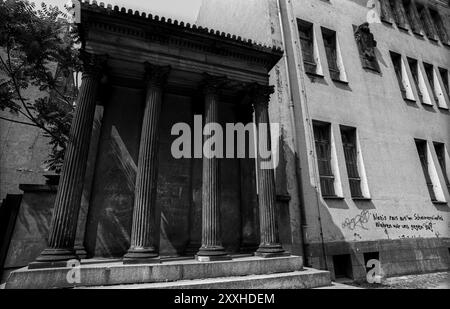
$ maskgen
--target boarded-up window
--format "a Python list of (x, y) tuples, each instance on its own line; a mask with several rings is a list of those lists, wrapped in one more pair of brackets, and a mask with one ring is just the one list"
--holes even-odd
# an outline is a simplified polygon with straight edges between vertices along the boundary
[(418, 152), (421, 164), (425, 178), (427, 187), (432, 201), (437, 201), (435, 193), (433, 187), (433, 183), (430, 176), (428, 169), (428, 164), (427, 145), (426, 141), (418, 140), (416, 140), (416, 145)]
[(302, 20), (298, 20), (298, 27), (300, 38), (303, 58), (305, 70), (308, 73), (316, 73), (317, 66), (314, 57), (314, 39), (313, 24)]
[(331, 78), (334, 80), (340, 80), (340, 71), (338, 66), (337, 53), (337, 45), (336, 32), (322, 27), (322, 34), (326, 52), (327, 60), (329, 68)]
[(363, 197), (361, 189), (361, 180), (360, 175), (358, 169), (358, 159), (357, 142), (356, 129), (347, 127), (341, 127), (341, 133), (344, 152), (351, 193), (351, 197), (358, 198)]
[(315, 123), (314, 126), (314, 133), (316, 150), (317, 160), (319, 171), (322, 194), (325, 197), (332, 197), (336, 196), (334, 188), (334, 180), (335, 180), (332, 169), (331, 160), (331, 144), (330, 133), (331, 127), (329, 124)]

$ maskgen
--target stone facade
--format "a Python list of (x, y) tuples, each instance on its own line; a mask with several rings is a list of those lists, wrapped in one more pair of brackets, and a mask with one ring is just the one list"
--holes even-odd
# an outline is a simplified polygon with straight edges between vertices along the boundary
[[(450, 124), (448, 90), (448, 78), (443, 77), (450, 69), (450, 50), (445, 35), (430, 36), (422, 30), (412, 30), (415, 19), (395, 21), (380, 21), (380, 11), (390, 1), (376, 1), (264, 0), (232, 1), (204, 0), (197, 19), (200, 26), (217, 27), (268, 44), (283, 44), (286, 58), (279, 62), (271, 72), (271, 82), (277, 87), (270, 103), (270, 121), (282, 124), (282, 136), (271, 138), (281, 140), (280, 164), (276, 174), (278, 194), (288, 194), (293, 245), (301, 246), (305, 255), (306, 265), (331, 270), (333, 274), (359, 279), (365, 278), (367, 261), (371, 259), (379, 259), (384, 272), (389, 276), (408, 273), (435, 271), (449, 268), (449, 210), (450, 194), (446, 185), (445, 174), (449, 175)], [(334, 178), (334, 196), (325, 197), (321, 188), (313, 124), (327, 125), (330, 136), (331, 168)], [(361, 194), (356, 198), (349, 182), (350, 171), (346, 158), (342, 137), (346, 127), (356, 128), (357, 152)], [(418, 10), (425, 6), (424, 17), (439, 12), (443, 30), (450, 31), (450, 9), (444, 1), (416, 1)], [(416, 146), (415, 140), (424, 140), (428, 146), (428, 170), (436, 198), (430, 195)], [(415, 87), (413, 70), (407, 65), (411, 59), (417, 60), (422, 76), (426, 76), (425, 63), (431, 64), (434, 70), (434, 82), (428, 83), (426, 77)], [(311, 30), (311, 54), (302, 53), (299, 25), (307, 25), (304, 34)], [(327, 33), (334, 32), (337, 49), (334, 66), (329, 60), (326, 47)], [(403, 73), (400, 89), (392, 53), (401, 55)], [(441, 169), (435, 143), (445, 144), (446, 170)], [(437, 98), (429, 102), (425, 99), (420, 100), (419, 91), (432, 96), (433, 88)], [(314, 72), (302, 63), (312, 59)], [(400, 10), (400, 14), (406, 18), (401, 4), (390, 11)], [(361, 30), (361, 45), (354, 32)], [(439, 35), (438, 22), (430, 21)], [(371, 58), (377, 59), (371, 70)], [(365, 23), (366, 33), (361, 26)]]

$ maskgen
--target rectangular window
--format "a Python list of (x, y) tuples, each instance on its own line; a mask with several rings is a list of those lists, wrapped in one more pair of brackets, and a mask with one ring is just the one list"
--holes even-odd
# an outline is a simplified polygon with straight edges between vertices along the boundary
[(412, 4), (412, 0), (403, 0), (403, 5), (405, 10), (406, 18), (410, 26), (412, 31), (416, 34), (420, 34), (421, 36), (421, 28), (418, 16), (416, 14), (415, 8), (413, 2)]
[(445, 152), (445, 145), (442, 143), (434, 143), (434, 145), (439, 163), (440, 166), (444, 177), (445, 183), (447, 187), (449, 192), (450, 192), (450, 183), (447, 171), (446, 157)]
[(340, 71), (338, 66), (337, 51), (337, 45), (336, 32), (322, 27), (322, 33), (328, 64), (331, 78), (334, 80), (340, 80)]
[(386, 22), (390, 24), (392, 23), (392, 14), (389, 0), (380, 0), (381, 12), (381, 14), (380, 19), (384, 22)]
[(317, 160), (319, 171), (322, 194), (325, 197), (332, 197), (336, 196), (334, 188), (334, 184), (335, 178), (333, 174), (331, 159), (331, 136), (330, 132), (331, 128), (330, 124), (314, 123), (313, 127), (314, 133), (316, 150)]
[(423, 96), (422, 92), (420, 88), (419, 79), (419, 70), (418, 61), (414, 59), (410, 58), (408, 58), (408, 62), (414, 81), (416, 87), (420, 102), (422, 103), (423, 101)]
[(428, 153), (427, 148), (427, 142), (422, 140), (416, 140), (416, 145), (418, 152), (421, 164), (425, 178), (427, 187), (432, 201), (437, 201), (435, 193), (433, 187), (433, 183), (430, 176), (428, 168), (428, 161), (429, 159), (427, 153)]
[(432, 92), (431, 94), (434, 98), (435, 102), (438, 102), (438, 98), (436, 94), (434, 79), (434, 72), (433, 65), (426, 63), (424, 63), (424, 67), (427, 78), (431, 87)]
[(308, 73), (316, 73), (317, 69), (317, 65), (314, 58), (314, 37), (313, 24), (302, 20), (298, 20), (298, 27), (300, 38), (302, 52), (305, 70)]
[(402, 95), (402, 96), (405, 100), (407, 97), (406, 89), (405, 88), (403, 83), (402, 68), (402, 62), (401, 55), (390, 51), (391, 57), (398, 82)]
[(442, 21), (441, 17), (438, 12), (430, 8), (429, 10), (431, 18), (437, 31), (437, 33), (442, 43), (448, 44), (448, 35), (444, 25)]
[(432, 24), (429, 15), (427, 8), (422, 5), (416, 3), (417, 8), (420, 20), (423, 26), (425, 33), (429, 39), (433, 40), (437, 40), (437, 38)]
[(389, 0), (394, 19), (398, 27), (405, 30), (408, 30), (406, 26), (406, 19), (403, 13), (403, 9), (402, 5), (403, 5), (402, 1), (398, 0)]
[(448, 70), (447, 70), (443, 68), (439, 68), (439, 70), (444, 86), (446, 92), (450, 97), (450, 91), (449, 86), (450, 88), (448, 74)]
[(357, 143), (356, 128), (344, 127), (341, 126), (341, 133), (344, 152), (347, 170), (352, 198), (362, 198), (363, 196), (361, 189), (361, 178), (358, 169), (358, 156)]

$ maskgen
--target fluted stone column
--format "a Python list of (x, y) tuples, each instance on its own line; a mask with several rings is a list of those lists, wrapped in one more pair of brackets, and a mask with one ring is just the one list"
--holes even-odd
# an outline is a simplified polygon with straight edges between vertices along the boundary
[[(212, 158), (210, 153), (203, 153), (203, 171), (202, 194), (202, 245), (196, 257), (200, 261), (209, 261), (230, 259), (222, 245), (221, 239), (220, 220), (220, 189), (219, 158)], [(225, 81), (224, 79), (210, 76), (206, 76), (204, 92), (205, 96), (205, 112), (204, 125), (212, 123), (218, 123), (219, 119), (219, 91), (221, 86)], [(210, 136), (205, 136), (206, 141)]]
[[(252, 155), (250, 146), (248, 142), (253, 142), (251, 136), (249, 141), (245, 143), (245, 148), (246, 154), (245, 158), (239, 159), (240, 179), (240, 204), (241, 226), (241, 232), (240, 253), (252, 253), (256, 251), (259, 243), (258, 206), (256, 188), (256, 179), (255, 162)], [(245, 125), (249, 124), (253, 124), (253, 107), (248, 104), (241, 104), (237, 110), (238, 116), (237, 120), (241, 122)], [(243, 145), (238, 145), (242, 147)]]
[(160, 112), (163, 98), (163, 88), (170, 70), (168, 66), (162, 67), (146, 63), (147, 81), (147, 89), (144, 115), (141, 133), (138, 167), (136, 178), (134, 207), (131, 237), (131, 245), (123, 260), (124, 264), (133, 264), (156, 263), (160, 261), (159, 257), (158, 246), (154, 241), (156, 210), (156, 196), (158, 169), (158, 149)]
[[(275, 257), (287, 254), (282, 247), (279, 239), (278, 214), (276, 200), (276, 195), (274, 169), (267, 161), (263, 161), (260, 152), (261, 145), (262, 149), (271, 150), (271, 141), (270, 126), (268, 110), (268, 105), (270, 96), (273, 92), (273, 87), (269, 86), (263, 86), (254, 84), (251, 88), (250, 94), (252, 99), (255, 112), (255, 121), (257, 129), (256, 135), (257, 137), (257, 147), (258, 191), (260, 235), (260, 245), (255, 255), (268, 258)], [(266, 126), (267, 130), (262, 130), (262, 126)], [(259, 134), (262, 132), (267, 132), (267, 134)]]
[(92, 132), (88, 155), (86, 171), (85, 175), (78, 219), (76, 236), (74, 248), (80, 259), (86, 259), (88, 254), (85, 248), (84, 241), (85, 243), (85, 233), (88, 213), (89, 209), (93, 183), (94, 179), (94, 175), (99, 144), (103, 117), (104, 107), (97, 104), (94, 116), (93, 127)]
[(106, 60), (106, 56), (99, 56), (82, 52), (81, 57), (84, 68), (82, 82), (77, 101), (77, 105), (71, 127), (69, 141), (67, 145), (62, 172), (55, 203), (48, 241), (48, 246), (33, 263), (29, 264), (29, 268), (62, 267), (66, 266), (68, 260), (79, 259), (74, 250), (74, 245), (81, 199), (91, 136), (96, 103), (96, 99), (103, 67)]

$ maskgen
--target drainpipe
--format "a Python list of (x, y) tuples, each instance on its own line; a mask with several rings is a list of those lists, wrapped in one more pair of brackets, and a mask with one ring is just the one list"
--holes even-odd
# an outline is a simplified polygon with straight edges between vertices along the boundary
[[(284, 59), (287, 75), (287, 82), (290, 99), (289, 107), (291, 120), (291, 124), (294, 129), (294, 141), (298, 158), (296, 158), (296, 171), (300, 197), (300, 208), (302, 231), (302, 247), (305, 264), (308, 265), (309, 253), (306, 246), (306, 229), (307, 225), (305, 208), (306, 204), (305, 193), (310, 182), (308, 169), (310, 156), (315, 160), (314, 142), (312, 124), (308, 108), (302, 62), (303, 63), (299, 40), (294, 39), (299, 37), (296, 28), (296, 20), (291, 0), (277, 0), (279, 21), (282, 35), (282, 41), (285, 48)], [(328, 269), (320, 211), (319, 183), (316, 168), (313, 168), (313, 185), (315, 189), (315, 203), (317, 207), (323, 258), (325, 265), (325, 269)]]

